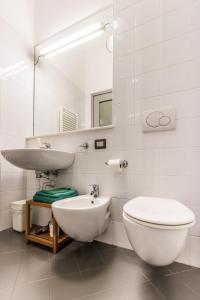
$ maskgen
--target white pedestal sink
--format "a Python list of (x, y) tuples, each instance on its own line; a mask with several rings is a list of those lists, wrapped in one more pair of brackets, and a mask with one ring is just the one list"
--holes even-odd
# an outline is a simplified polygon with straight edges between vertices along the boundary
[(7, 150), (2, 150), (1, 153), (5, 159), (11, 163), (12, 164), (20, 168), (28, 170), (33, 170), (42, 172), (60, 170), (69, 168), (72, 164), (74, 160), (74, 153), (72, 153), (61, 151), (50, 149), (11, 149)]

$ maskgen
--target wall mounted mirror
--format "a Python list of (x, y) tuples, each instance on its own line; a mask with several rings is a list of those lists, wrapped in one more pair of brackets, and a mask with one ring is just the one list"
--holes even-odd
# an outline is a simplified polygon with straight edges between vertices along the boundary
[(112, 125), (112, 107), (113, 99), (112, 95), (113, 75), (113, 8), (110, 6), (60, 32), (35, 47), (35, 80), (34, 103), (34, 135), (41, 135), (61, 133), (71, 131), (96, 127), (102, 127)]

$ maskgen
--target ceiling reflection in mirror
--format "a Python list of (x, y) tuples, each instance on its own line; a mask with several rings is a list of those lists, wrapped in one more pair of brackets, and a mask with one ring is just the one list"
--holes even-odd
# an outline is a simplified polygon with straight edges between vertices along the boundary
[(113, 99), (112, 95), (113, 77), (113, 11), (112, 7), (108, 7), (62, 31), (47, 40), (35, 48), (35, 80), (34, 103), (34, 135), (39, 135), (54, 134), (95, 127), (102, 127), (112, 125), (112, 107)]

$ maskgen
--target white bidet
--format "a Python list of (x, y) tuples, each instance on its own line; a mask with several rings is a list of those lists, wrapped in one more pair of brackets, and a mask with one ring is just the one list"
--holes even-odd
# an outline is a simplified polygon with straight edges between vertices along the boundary
[(56, 220), (61, 229), (71, 237), (76, 240), (85, 242), (87, 241), (91, 241), (103, 233), (106, 229), (109, 223), (110, 217), (110, 205), (111, 199), (108, 197), (94, 197), (90, 195), (83, 195), (58, 201), (53, 203), (52, 206), (53, 213)]

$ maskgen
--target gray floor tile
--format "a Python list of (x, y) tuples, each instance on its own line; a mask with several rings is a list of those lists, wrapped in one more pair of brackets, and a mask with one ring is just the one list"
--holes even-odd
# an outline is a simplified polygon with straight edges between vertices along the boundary
[(45, 250), (41, 249), (40, 249), (31, 248), (25, 252), (22, 262), (20, 266), (19, 272), (16, 283), (17, 285), (22, 284), (26, 282), (29, 282), (37, 280), (44, 279), (51, 277), (51, 272), (49, 254)]
[(69, 267), (69, 273), (71, 272), (70, 269), (75, 272), (79, 270), (87, 270), (99, 267), (103, 266), (102, 265), (102, 259), (98, 252), (95, 248), (92, 243), (85, 243), (73, 242), (73, 243), (66, 247), (62, 250), (56, 255), (52, 258), (57, 262), (53, 264), (56, 265), (61, 265), (61, 263), (57, 261), (60, 260), (65, 260), (67, 265), (67, 261), (68, 261)]
[(73, 244), (70, 244), (68, 245), (62, 249), (58, 251), (56, 255), (52, 254), (51, 254), (48, 256), (52, 259), (58, 260), (56, 259), (64, 259), (69, 260), (67, 259), (75, 258), (76, 248), (71, 245)]
[(12, 288), (16, 280), (18, 272), (18, 267), (14, 266), (15, 267), (4, 267), (0, 268), (0, 289)]
[(179, 281), (177, 282), (182, 283), (187, 286), (199, 295), (199, 300), (200, 298), (200, 269), (197, 269), (193, 270), (184, 272), (171, 276), (170, 277), (172, 281)]
[(125, 297), (124, 290), (122, 289), (115, 289), (113, 290), (109, 290), (103, 291), (93, 294), (90, 295), (85, 298), (88, 300), (119, 300), (126, 300), (126, 295)]
[(24, 249), (27, 247), (24, 237), (24, 234), (19, 233), (12, 230), (13, 229), (10, 229), (0, 232), (0, 240), (4, 242), (2, 243), (0, 243), (0, 252), (9, 252)]
[(162, 300), (164, 299), (162, 295), (148, 282), (149, 283), (140, 284), (135, 286), (131, 285), (132, 286), (129, 285), (110, 290), (103, 291), (95, 294), (89, 295), (86, 300), (137, 300)]
[(112, 282), (111, 278), (113, 277), (110, 267), (102, 267), (104, 268), (93, 269), (95, 270), (86, 271), (81, 273), (82, 275), (83, 280), (85, 289), (85, 294), (87, 295), (95, 293), (112, 288), (116, 287), (116, 285)]
[(141, 270), (149, 280), (152, 280), (158, 278), (162, 278), (163, 276), (167, 276), (171, 274), (171, 272), (168, 268), (168, 266), (158, 267), (156, 267), (149, 265), (146, 263), (140, 260), (139, 266), (141, 269)]
[(112, 289), (117, 288), (120, 284), (120, 286), (127, 285), (132, 285), (132, 286), (146, 282), (147, 280), (140, 271), (137, 267), (133, 268), (132, 267), (122, 263), (117, 263), (119, 264), (115, 264), (101, 268), (96, 269), (89, 271), (81, 272), (88, 295), (90, 293), (94, 293), (108, 289)]
[(50, 291), (51, 298), (49, 299), (54, 300), (64, 300), (62, 299), (69, 300), (74, 299), (81, 298), (85, 297), (86, 294), (86, 290), (82, 279), (80, 273), (75, 273), (77, 274), (73, 274), (61, 276), (51, 279), (50, 281), (51, 293)]
[(92, 250), (96, 249), (95, 243), (93, 242), (89, 243), (91, 242), (81, 242), (73, 241), (70, 245), (70, 246), (74, 251), (78, 250), (79, 252), (81, 249), (82, 253), (84, 251)]
[(73, 258), (68, 257), (67, 259), (54, 259), (50, 260), (50, 268), (51, 276), (60, 276), (65, 274), (69, 274), (79, 272), (78, 264), (77, 264), (76, 260), (72, 257)]
[(27, 283), (23, 285), (17, 286), (15, 288), (13, 294), (12, 300), (50, 300), (50, 288), (49, 281), (47, 280), (41, 280), (43, 281), (39, 281), (32, 283)]
[(163, 276), (171, 273), (168, 269), (167, 267), (159, 267), (161, 268), (151, 266), (142, 261), (133, 251), (128, 250), (116, 247), (116, 248), (109, 250), (101, 250), (100, 253), (103, 259), (105, 265), (115, 264), (120, 262), (127, 265), (128, 267), (132, 266), (133, 268), (137, 266), (144, 275), (151, 281), (151, 277), (159, 276)]
[(0, 289), (0, 299), (3, 300), (11, 300), (12, 292), (12, 288), (8, 289)]
[(102, 258), (105, 265), (108, 265), (120, 262), (124, 262), (125, 261), (129, 263), (129, 264), (138, 265), (139, 265), (140, 261), (140, 260), (136, 255), (132, 255), (134, 254), (128, 252), (128, 253), (122, 251), (121, 248), (119, 248), (115, 247), (115, 248), (108, 249), (110, 248), (100, 250), (99, 252)]
[(86, 299), (89, 300), (121, 300), (127, 300), (126, 293), (123, 288), (118, 288), (120, 289), (107, 290), (92, 294), (87, 296)]
[(197, 294), (191, 291), (191, 289), (186, 286), (183, 281), (179, 280), (178, 276), (175, 276), (171, 275), (173, 276), (158, 277), (152, 281), (153, 285), (160, 290), (160, 291), (167, 300), (169, 299), (172, 300), (199, 300), (200, 298)]
[(126, 294), (127, 300), (133, 300), (131, 299), (138, 300), (162, 300), (164, 299), (161, 293), (149, 282), (148, 282), (141, 285), (137, 285), (135, 288), (131, 287), (127, 287), (126, 292)]
[(170, 265), (167, 267), (171, 272), (172, 273), (177, 273), (186, 271), (196, 269), (195, 267), (179, 263), (175, 262), (174, 263)]
[(76, 252), (76, 258), (80, 271), (90, 270), (91, 269), (101, 267), (103, 264), (102, 258), (101, 257), (97, 251), (96, 250), (81, 251), (81, 250)]
[(93, 241), (93, 247), (97, 250), (101, 250), (99, 251), (104, 250), (111, 250), (113, 249), (120, 248), (114, 245), (104, 243), (96, 241)]
[(2, 253), (0, 253), (0, 267), (4, 267), (15, 266), (20, 265), (20, 264), (22, 261), (24, 254), (24, 250), (20, 250), (16, 252)]
[(46, 250), (49, 248), (33, 247), (35, 246), (30, 244), (26, 250), (24, 252), (24, 257), (23, 255), (24, 260), (30, 261), (31, 260), (36, 260), (40, 262), (41, 261), (46, 261), (50, 259), (50, 253)]

